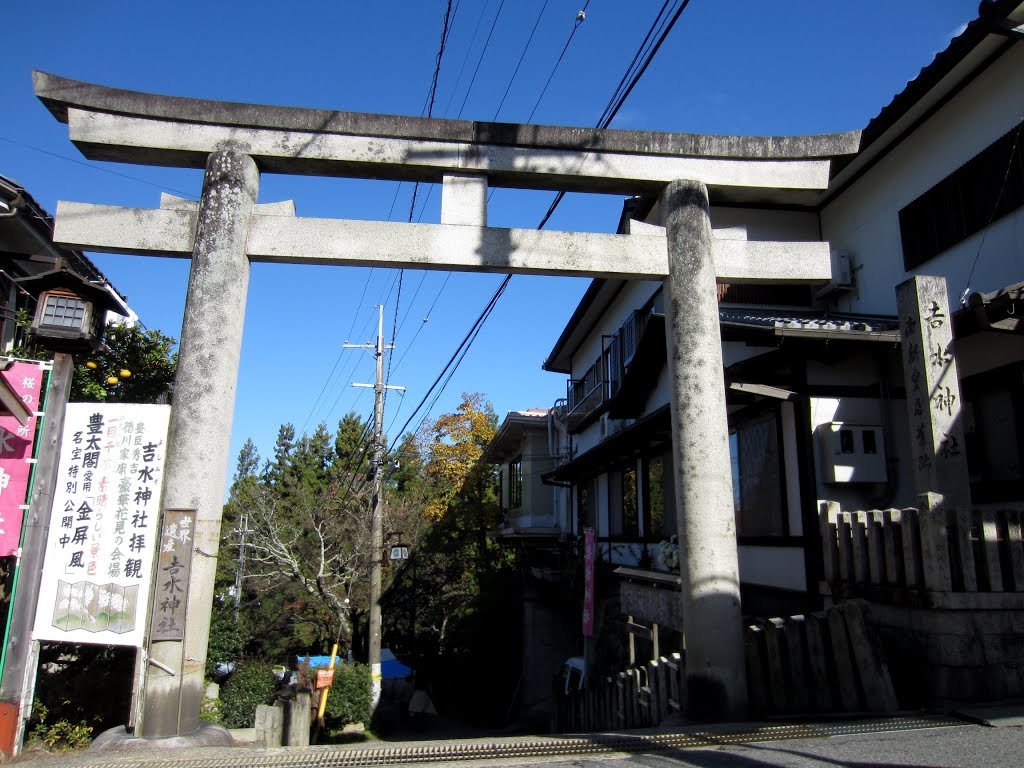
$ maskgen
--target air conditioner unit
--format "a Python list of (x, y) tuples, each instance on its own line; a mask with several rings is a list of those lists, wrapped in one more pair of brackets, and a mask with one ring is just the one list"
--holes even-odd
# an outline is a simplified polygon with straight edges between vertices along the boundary
[(833, 260), (833, 275), (831, 281), (824, 287), (815, 292), (815, 299), (824, 300), (836, 295), (850, 292), (854, 288), (853, 279), (852, 258), (850, 252), (843, 250), (832, 251)]
[(612, 418), (606, 413), (601, 415), (599, 423), (600, 425), (600, 438), (604, 439), (613, 435), (619, 431), (622, 427), (622, 420)]

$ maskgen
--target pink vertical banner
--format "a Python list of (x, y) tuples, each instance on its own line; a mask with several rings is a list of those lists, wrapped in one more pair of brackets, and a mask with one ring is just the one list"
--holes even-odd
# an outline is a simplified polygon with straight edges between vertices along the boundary
[(9, 369), (0, 373), (9, 389), (13, 391), (33, 414), (24, 426), (11, 414), (0, 415), (0, 556), (9, 556), (15, 553), (19, 546), (31, 465), (36, 427), (36, 414), (39, 410), (39, 400), (43, 370), (40, 364), (16, 361)]
[(583, 626), (583, 636), (592, 637), (594, 633), (594, 592), (596, 552), (596, 537), (593, 529), (586, 529), (584, 533), (584, 593), (582, 622)]

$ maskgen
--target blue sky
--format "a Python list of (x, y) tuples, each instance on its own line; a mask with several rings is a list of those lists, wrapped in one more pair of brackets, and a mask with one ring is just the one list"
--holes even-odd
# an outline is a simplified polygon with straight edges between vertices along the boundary
[[(126, 89), (200, 98), (418, 116), (424, 115), (448, 0), (299, 3), (178, 0), (174, 3), (51, 2), (15, 4), (5, 10), (5, 66), (0, 77), (0, 173), (18, 180), (51, 213), (59, 200), (157, 208), (160, 190), (198, 197), (201, 172), (85, 161), (31, 91), (31, 69)], [(978, 0), (860, 0), (851, 3), (810, 0), (692, 0), (612, 127), (720, 134), (808, 134), (861, 129), (977, 12)], [(499, 276), (405, 271), (394, 334), (397, 271), (257, 264), (252, 270), (232, 442), (233, 460), (247, 436), (269, 457), (280, 423), (311, 432), (320, 420), (332, 427), (349, 409), (369, 418), (373, 393), (349, 385), (373, 380), (373, 356), (341, 344), (371, 342), (376, 330), (376, 304), (385, 303), (386, 335), (396, 343), (390, 383), (408, 387), (406, 396), (389, 395), (385, 423), (393, 440), (502, 280)], [(433, 115), (438, 117), (527, 122), (561, 125), (594, 126), (660, 8), (662, 0), (454, 0)], [(565, 378), (539, 368), (588, 284), (584, 279), (516, 277), (430, 415), (453, 410), (463, 391), (485, 393), (498, 412), (550, 405), (565, 394)], [(404, 221), (409, 215), (413, 186), (390, 182), (262, 176), (261, 202), (295, 199), (298, 215)], [(180, 335), (188, 261), (97, 254), (92, 256), (149, 327)], [(621, 205), (619, 197), (569, 195), (548, 224), (550, 229), (614, 231)], [(497, 190), (489, 202), (491, 226), (537, 227), (553, 194)], [(421, 186), (413, 220), (438, 221), (440, 191)], [(541, 91), (585, 3), (586, 15), (541, 101)]]

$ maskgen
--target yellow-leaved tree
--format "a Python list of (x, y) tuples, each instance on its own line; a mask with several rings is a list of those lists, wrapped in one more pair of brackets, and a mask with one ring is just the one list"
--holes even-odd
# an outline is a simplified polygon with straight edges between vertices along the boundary
[(424, 512), (430, 521), (438, 521), (444, 517), (452, 503), (462, 495), (475, 495), (484, 502), (485, 488), (494, 468), (479, 464), (480, 457), (496, 433), (497, 418), (492, 405), (479, 393), (463, 393), (462, 400), (455, 412), (443, 415), (423, 426), (417, 437), (419, 448), (425, 459), (424, 472), (433, 492)]
[[(401, 476), (395, 483), (407, 487), (423, 484), (414, 491), (423, 499), (423, 518), (427, 524), (382, 601), (386, 637), (391, 648), (410, 659), (420, 676), (431, 681), (433, 703), (447, 715), (481, 723), (502, 723), (517, 689), (520, 666), (517, 662), (495, 664), (494, 659), (515, 659), (521, 652), (520, 612), (515, 608), (519, 582), (514, 549), (487, 535), (500, 521), (497, 467), (479, 461), (496, 432), (497, 418), (491, 405), (482, 394), (464, 394), (457, 408), (419, 429), (415, 438), (415, 454), (418, 464), (402, 471), (416, 471), (416, 483)], [(467, 669), (489, 669), (487, 685), (481, 685), (477, 676), (465, 674)]]

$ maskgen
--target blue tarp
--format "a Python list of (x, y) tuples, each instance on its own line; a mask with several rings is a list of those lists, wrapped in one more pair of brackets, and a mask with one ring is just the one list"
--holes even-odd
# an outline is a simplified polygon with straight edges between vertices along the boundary
[[(414, 670), (398, 660), (389, 648), (381, 648), (381, 673), (384, 680), (405, 678), (414, 674)], [(296, 663), (299, 664), (308, 659), (310, 669), (325, 668), (330, 665), (330, 655), (320, 655), (318, 656), (296, 656)], [(335, 666), (339, 666), (343, 661), (341, 657), (335, 657)]]
[[(330, 655), (321, 655), (319, 656), (296, 656), (296, 664), (301, 664), (304, 660), (308, 659), (310, 669), (323, 668), (329, 667), (330, 661)], [(342, 662), (342, 658), (339, 656), (335, 656), (335, 666), (339, 666)]]
[(398, 679), (403, 679), (414, 674), (414, 670), (397, 660), (392, 652), (388, 649), (382, 649), (382, 653), (381, 672), (383, 680)]

